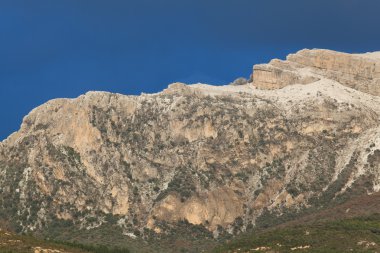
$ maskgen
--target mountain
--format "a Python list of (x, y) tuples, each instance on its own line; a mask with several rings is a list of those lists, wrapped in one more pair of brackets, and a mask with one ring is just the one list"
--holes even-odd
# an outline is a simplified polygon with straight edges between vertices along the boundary
[[(131, 96), (101, 92), (90, 92), (77, 98), (52, 100), (30, 112), (23, 120), (20, 130), (0, 143), (0, 224), (9, 230), (34, 234), (55, 239), (129, 246), (136, 252), (179, 252), (180, 247), (195, 253), (211, 247), (219, 240), (256, 228), (271, 226), (332, 207), (357, 197), (377, 193), (380, 189), (380, 52), (361, 54), (351, 54), (316, 49), (300, 51), (288, 56), (286, 60), (272, 60), (269, 64), (255, 65), (250, 84), (215, 86), (203, 84), (186, 85), (176, 82), (160, 93)], [(143, 243), (155, 239), (153, 247)]]

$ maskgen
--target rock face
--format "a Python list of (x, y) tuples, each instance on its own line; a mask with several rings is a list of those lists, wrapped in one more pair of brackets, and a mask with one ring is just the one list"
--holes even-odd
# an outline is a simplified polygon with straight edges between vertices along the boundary
[(303, 50), (284, 61), (274, 60), (270, 64), (255, 66), (254, 83), (236, 86), (222, 86), (173, 84), (161, 93), (130, 96), (100, 92), (90, 92), (75, 99), (61, 99), (53, 100), (37, 108), (24, 118), (21, 129), (0, 144), (0, 217), (11, 221), (18, 231), (39, 231), (59, 221), (66, 221), (77, 227), (90, 230), (113, 221), (128, 234), (144, 235), (148, 230), (163, 234), (168, 224), (174, 225), (185, 220), (191, 224), (203, 226), (216, 236), (222, 231), (234, 233), (259, 224), (268, 214), (280, 216), (316, 207), (321, 208), (326, 204), (358, 194), (377, 192), (380, 188), (380, 100), (378, 86), (380, 60), (376, 60), (376, 54), (351, 55), (322, 50)]
[(267, 64), (254, 66), (254, 70), (253, 77), (255, 86), (261, 89), (278, 89), (289, 85), (298, 84), (308, 84), (324, 78), (331, 79), (351, 88), (374, 95), (380, 95), (380, 53), (354, 55), (327, 50), (302, 50), (297, 53), (289, 55), (286, 61), (274, 60)]

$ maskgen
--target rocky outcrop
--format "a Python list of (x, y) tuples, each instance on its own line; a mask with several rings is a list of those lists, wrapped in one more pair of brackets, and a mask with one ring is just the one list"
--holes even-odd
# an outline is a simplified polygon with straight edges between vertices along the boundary
[(300, 84), (308, 84), (323, 79), (331, 79), (351, 88), (377, 96), (380, 95), (380, 56), (378, 53), (366, 54), (359, 54), (355, 55), (326, 50), (316, 50), (302, 50), (295, 54), (289, 55), (285, 61), (277, 60), (273, 60), (268, 64), (258, 65), (254, 66), (253, 80), (256, 87), (260, 89), (278, 89), (289, 85)]
[(297, 68), (290, 63), (277, 60), (273, 60), (268, 64), (254, 65), (253, 80), (253, 85), (260, 89), (278, 89), (294, 84), (308, 84), (319, 80), (321, 79), (309, 73), (304, 73), (300, 72)]
[[(172, 84), (161, 93), (130, 96), (101, 92), (90, 92), (75, 99), (56, 99), (38, 107), (25, 117), (19, 131), (0, 143), (0, 216), (12, 221), (19, 231), (40, 231), (52, 224), (69, 223), (77, 229), (92, 229), (111, 223), (121, 228), (125, 234), (145, 235), (149, 232), (165, 233), (169, 223), (171, 228), (184, 221), (207, 229), (217, 235), (222, 232), (236, 233), (258, 224), (268, 212), (279, 216), (314, 207), (322, 208), (325, 204), (360, 193), (372, 193), (380, 190), (380, 127), (380, 99), (375, 92), (362, 84), (377, 81), (377, 61), (371, 65), (373, 55), (353, 56), (356, 60), (347, 60), (345, 54), (305, 50), (290, 56), (286, 62), (275, 60), (268, 65), (255, 67), (254, 84), (263, 89), (256, 89), (250, 84), (234, 86), (187, 85), (180, 83)], [(356, 74), (363, 78), (355, 85), (350, 77)], [(366, 73), (356, 66), (370, 66)], [(331, 58), (331, 54), (338, 54), (338, 59)], [(346, 83), (340, 80), (350, 80), (350, 86)]]

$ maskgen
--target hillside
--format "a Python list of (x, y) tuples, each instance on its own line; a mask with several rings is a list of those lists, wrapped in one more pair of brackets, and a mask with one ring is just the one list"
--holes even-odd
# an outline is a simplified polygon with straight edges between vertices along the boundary
[(11, 233), (6, 231), (0, 230), (0, 252), (5, 253), (65, 253), (129, 253), (130, 251), (126, 249), (109, 248), (105, 247), (89, 246), (83, 245), (76, 243), (61, 243), (39, 240), (33, 237), (24, 235), (22, 236)]
[(0, 143), (0, 221), (6, 229), (20, 233), (31, 233), (44, 238), (127, 247), (136, 252), (177, 252), (181, 249), (194, 252), (212, 248), (218, 242), (252, 229), (268, 226), (267, 219), (274, 225), (344, 203), (357, 197), (377, 193), (380, 188), (380, 99), (379, 95), (380, 65), (378, 53), (348, 54), (325, 50), (304, 50), (289, 56), (286, 61), (274, 60), (267, 64), (255, 66), (251, 83), (240, 85), (213, 86), (205, 84), (172, 84), (161, 93), (132, 96), (102, 92), (89, 92), (75, 99), (58, 99), (50, 101), (33, 110), (23, 120), (20, 130)]
[(273, 253), (288, 252), (322, 252), (326, 253), (339, 252), (379, 252), (380, 248), (380, 216), (376, 216), (339, 220), (328, 222), (318, 222), (310, 224), (290, 227), (273, 229), (269, 231), (263, 231), (248, 235), (228, 243), (213, 250), (214, 253), (228, 253), (237, 252), (241, 253), (256, 252), (269, 252)]

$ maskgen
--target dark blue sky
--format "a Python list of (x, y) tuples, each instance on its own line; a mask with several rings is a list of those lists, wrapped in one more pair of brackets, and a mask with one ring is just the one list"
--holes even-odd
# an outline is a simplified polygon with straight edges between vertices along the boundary
[(100, 90), (131, 94), (160, 91), (170, 83), (175, 81), (225, 84), (240, 76), (248, 77), (253, 64), (265, 62), (272, 58), (283, 58), (289, 53), (304, 48), (326, 48), (350, 52), (380, 51), (380, 1), (376, 0), (201, 0), (32, 0), (0, 0), (0, 140), (19, 128), (22, 119), (30, 110), (52, 98), (63, 97), (75, 97), (89, 90)]

